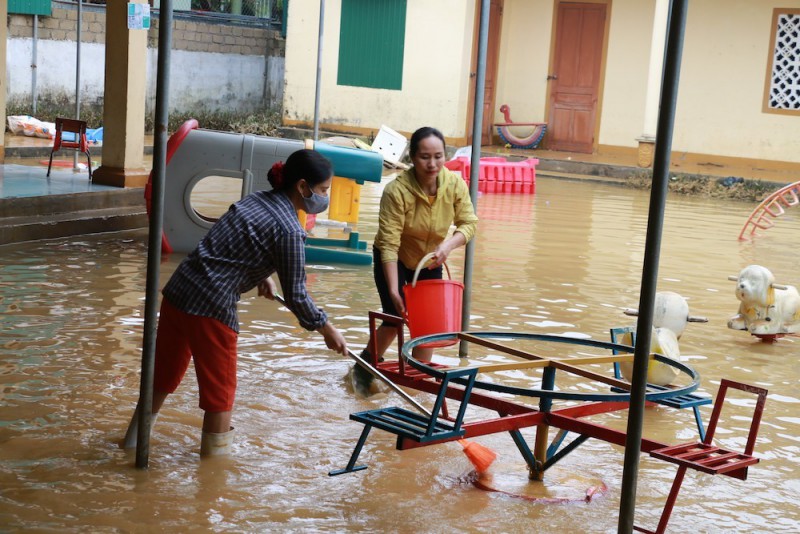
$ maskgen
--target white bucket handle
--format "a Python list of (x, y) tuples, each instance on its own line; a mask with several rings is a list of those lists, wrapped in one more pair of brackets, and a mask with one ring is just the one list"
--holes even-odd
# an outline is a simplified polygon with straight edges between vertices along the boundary
[[(436, 255), (433, 253), (428, 253), (422, 258), (416, 268), (412, 281), (412, 288), (415, 287), (419, 273), (427, 262)], [(452, 279), (449, 269), (445, 261), (443, 264), (447, 272), (448, 279)]]

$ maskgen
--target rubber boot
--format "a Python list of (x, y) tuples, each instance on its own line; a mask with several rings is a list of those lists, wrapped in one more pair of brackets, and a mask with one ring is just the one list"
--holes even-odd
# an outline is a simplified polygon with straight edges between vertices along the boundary
[[(139, 417), (139, 410), (138, 405), (134, 412), (125, 435), (125, 436), (120, 444), (120, 448), (127, 449), (131, 449), (136, 447), (137, 441)], [(158, 413), (151, 415), (151, 431), (158, 417)]]
[(230, 427), (229, 432), (219, 433), (202, 432), (200, 456), (204, 457), (229, 455), (234, 435), (234, 427)]

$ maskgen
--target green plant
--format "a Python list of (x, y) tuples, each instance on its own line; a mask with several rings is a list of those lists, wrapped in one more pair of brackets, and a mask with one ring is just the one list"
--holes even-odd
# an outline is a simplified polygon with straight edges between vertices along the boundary
[[(281, 124), (281, 117), (279, 111), (267, 110), (261, 110), (245, 113), (238, 113), (227, 111), (218, 111), (199, 110), (190, 112), (178, 112), (169, 114), (168, 131), (173, 132), (189, 119), (196, 119), (201, 128), (213, 130), (278, 137), (278, 128)], [(146, 120), (146, 131), (150, 132), (154, 131), (154, 117), (148, 116)]]
[[(702, 196), (716, 198), (725, 198), (750, 202), (756, 202), (761, 200), (771, 193), (783, 186), (777, 183), (759, 180), (737, 179), (726, 185), (726, 180), (708, 176), (684, 174), (672, 174), (668, 184), (668, 192), (683, 195)], [(652, 170), (641, 170), (629, 175), (625, 183), (630, 187), (641, 189), (650, 189), (652, 185)]]
[[(30, 101), (15, 99), (8, 101), (6, 107), (6, 115), (30, 115), (44, 122), (54, 122), (56, 117), (75, 118), (75, 105), (74, 96), (69, 96), (65, 94), (57, 94), (55, 95), (48, 95), (38, 99), (36, 113), (33, 112)], [(103, 118), (103, 111), (102, 102), (93, 101), (81, 102), (80, 117), (91, 128), (101, 127)]]
[[(251, 112), (239, 113), (232, 111), (217, 111), (201, 110), (176, 112), (170, 113), (168, 120), (168, 132), (175, 132), (186, 120), (196, 119), (201, 127), (207, 129), (279, 137), (278, 128), (281, 124), (281, 116), (279, 111), (268, 109), (261, 109)], [(35, 118), (45, 122), (54, 122), (56, 117), (74, 118), (75, 114), (74, 97), (66, 95), (57, 95), (39, 99)], [(102, 102), (82, 102), (80, 117), (91, 128), (103, 127), (103, 109)], [(6, 115), (34, 115), (29, 101), (11, 100), (6, 105)], [(153, 134), (155, 128), (155, 120), (154, 113), (146, 113), (145, 118), (145, 133)]]

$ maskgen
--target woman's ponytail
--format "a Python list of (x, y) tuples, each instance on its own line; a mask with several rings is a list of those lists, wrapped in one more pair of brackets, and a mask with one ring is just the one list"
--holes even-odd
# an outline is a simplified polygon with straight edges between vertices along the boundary
[(333, 171), (331, 162), (319, 153), (308, 149), (300, 149), (289, 155), (285, 162), (280, 161), (275, 163), (267, 173), (267, 178), (273, 189), (278, 190), (290, 189), (301, 179), (305, 180), (311, 188), (331, 178)]
[(284, 174), (283, 170), (284, 166), (284, 162), (279, 161), (274, 164), (268, 172), (267, 177), (270, 184), (274, 190), (279, 190), (283, 188), (284, 182)]

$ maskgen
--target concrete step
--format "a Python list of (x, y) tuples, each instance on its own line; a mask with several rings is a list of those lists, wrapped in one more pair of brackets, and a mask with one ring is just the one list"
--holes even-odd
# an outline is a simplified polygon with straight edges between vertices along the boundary
[(73, 193), (22, 197), (0, 198), (0, 218), (13, 217), (21, 217), (33, 215), (66, 213), (85, 210), (121, 207), (139, 206), (145, 208), (144, 188), (125, 188)]
[(538, 157), (539, 163), (537, 166), (537, 175), (543, 175), (546, 173), (553, 177), (561, 177), (568, 178), (581, 177), (606, 182), (617, 180), (622, 181), (631, 177), (647, 172), (647, 170), (636, 167), (610, 164), (577, 161), (569, 159), (562, 160)]
[(572, 172), (567, 172), (551, 170), (547, 168), (543, 169), (537, 166), (536, 175), (539, 177), (556, 178), (554, 179), (577, 181), (588, 181), (602, 183), (621, 184), (625, 184), (627, 178), (608, 176), (601, 176)]
[[(6, 158), (36, 158), (49, 159), (52, 147), (52, 142), (45, 146), (25, 146), (21, 145), (4, 147), (4, 154)], [(102, 158), (103, 150), (102, 145), (90, 145), (89, 151), (92, 158)], [(55, 154), (56, 158), (72, 157), (74, 151), (63, 149)], [(144, 155), (153, 155), (153, 148), (152, 144), (148, 145), (146, 144), (143, 150)], [(79, 159), (85, 162), (85, 155), (80, 154)]]
[(145, 228), (149, 225), (142, 188), (74, 194), (4, 199), (0, 200), (0, 245), (74, 236)]

